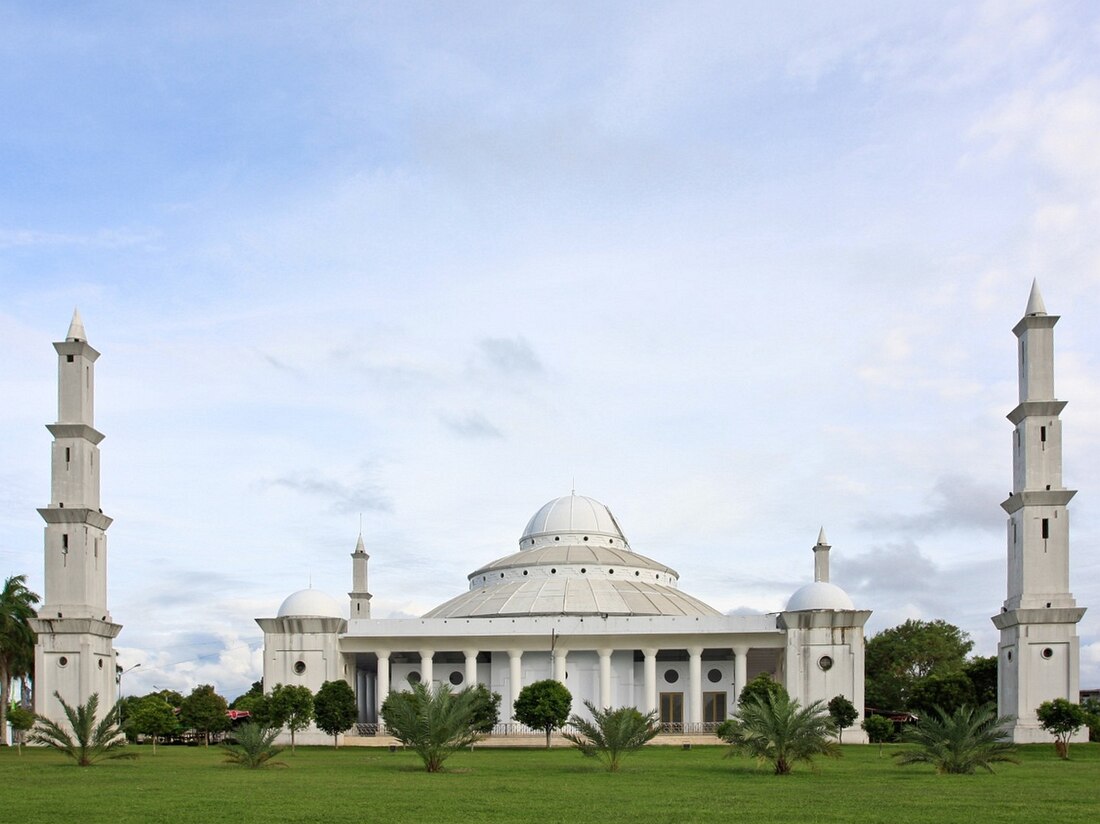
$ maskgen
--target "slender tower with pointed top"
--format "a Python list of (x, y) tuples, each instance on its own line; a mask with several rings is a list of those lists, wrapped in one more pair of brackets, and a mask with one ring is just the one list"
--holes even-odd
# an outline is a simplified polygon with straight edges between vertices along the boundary
[(47, 426), (53, 437), (50, 506), (38, 510), (45, 523), (45, 598), (33, 623), (38, 637), (35, 652), (35, 712), (57, 721), (64, 717), (56, 692), (70, 705), (84, 704), (93, 693), (98, 695), (101, 715), (116, 702), (116, 664), (113, 641), (122, 627), (112, 622), (107, 606), (107, 550), (106, 531), (112, 521), (100, 509), (100, 466), (98, 445), (105, 437), (94, 428), (94, 364), (100, 354), (88, 344), (80, 315), (75, 310), (65, 341), (53, 344), (59, 358), (57, 422)]
[(368, 564), (369, 556), (365, 551), (362, 533), (359, 533), (355, 549), (351, 556), (353, 560), (353, 590), (349, 592), (350, 602), (350, 617), (352, 619), (370, 619), (370, 600), (372, 596), (368, 591)]
[(1001, 505), (1008, 514), (1007, 596), (1000, 613), (991, 619), (1001, 634), (998, 657), (998, 714), (1013, 717), (1012, 736), (1017, 743), (1049, 742), (1051, 736), (1039, 726), (1035, 710), (1043, 702), (1062, 697), (1076, 703), (1079, 697), (1079, 645), (1076, 628), (1086, 609), (1078, 607), (1069, 589), (1069, 529), (1067, 504), (1077, 492), (1062, 486), (1062, 429), (1059, 417), (1067, 402), (1055, 399), (1053, 375), (1053, 328), (1060, 317), (1048, 314), (1037, 285), (1033, 284), (1025, 314), (1012, 330), (1019, 341), (1019, 403), (1007, 416), (1013, 425), (1013, 492)]

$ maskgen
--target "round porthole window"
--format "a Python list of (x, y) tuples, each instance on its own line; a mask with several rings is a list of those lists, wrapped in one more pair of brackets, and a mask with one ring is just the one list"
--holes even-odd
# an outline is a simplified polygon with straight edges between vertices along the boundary
[(614, 569), (609, 569), (608, 574), (614, 574)]
[(464, 680), (464, 676), (462, 672), (456, 670), (451, 673), (449, 677), (450, 683), (454, 686), (458, 686), (462, 684)]
[(666, 682), (671, 684), (676, 683), (679, 679), (679, 674), (676, 670), (672, 669), (667, 669), (664, 674), (664, 678)]
[(505, 577), (505, 573), (501, 572), (500, 574), (500, 578), (504, 578)]
[(708, 671), (707, 676), (708, 680), (712, 683), (717, 683), (722, 679), (722, 674), (720, 670), (716, 668), (713, 668)]
[(98, 663), (98, 667), (99, 669), (103, 669), (103, 662), (104, 661), (100, 660), (96, 663)]
[(556, 541), (560, 541), (560, 536), (555, 536), (554, 540)]
[(408, 682), (412, 684), (416, 684), (421, 682), (421, 674), (417, 671), (413, 671), (409, 673), (407, 678)]
[(552, 568), (551, 571), (552, 574), (556, 574), (556, 568)]
[(581, 568), (581, 572), (582, 574), (586, 574), (587, 571), (586, 568)]
[(302, 675), (306, 670), (306, 665), (304, 661), (297, 661), (293, 666), (293, 671), (298, 675)]
[(586, 542), (590, 539), (589, 538), (588, 536), (584, 536), (583, 539), (584, 542)]
[(1049, 659), (1053, 657), (1054, 653), (1053, 648), (1047, 647), (1042, 650), (1041, 654), (1044, 659)]
[(528, 574), (528, 570), (524, 570), (523, 573), (524, 576), (527, 576)]
[(1010, 649), (1007, 653), (1007, 659), (1010, 663), (1011, 662), (1013, 658), (1012, 652)]
[(66, 656), (61, 656), (58, 660), (58, 665), (61, 667), (66, 667), (68, 664), (68, 660)]
[(830, 656), (826, 655), (819, 658), (818, 663), (819, 668), (825, 671), (830, 670), (833, 666), (833, 660)]

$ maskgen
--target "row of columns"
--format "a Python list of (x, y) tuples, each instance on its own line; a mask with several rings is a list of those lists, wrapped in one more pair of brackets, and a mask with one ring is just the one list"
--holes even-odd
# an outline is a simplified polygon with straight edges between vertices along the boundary
[[(702, 647), (688, 647), (688, 723), (702, 722)], [(658, 711), (657, 657), (658, 648), (642, 648), (643, 657), (644, 706), (640, 708), (643, 712)], [(611, 648), (598, 648), (599, 668), (600, 707), (612, 706)], [(522, 649), (508, 649), (510, 696), (508, 706), (510, 712), (522, 688)], [(380, 712), (382, 703), (390, 691), (390, 675), (389, 652), (378, 652), (376, 710)], [(747, 647), (734, 647), (734, 682), (738, 689), (742, 689), (747, 680)], [(421, 681), (429, 686), (434, 679), (433, 657), (436, 651), (422, 648), (419, 652), (421, 659)], [(477, 649), (464, 649), (465, 683), (471, 685), (477, 684)], [(564, 684), (568, 650), (560, 649), (553, 652), (553, 678)]]

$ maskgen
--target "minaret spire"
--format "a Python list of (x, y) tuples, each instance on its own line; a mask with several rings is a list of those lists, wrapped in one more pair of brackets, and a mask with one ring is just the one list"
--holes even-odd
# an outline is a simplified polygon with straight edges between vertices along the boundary
[(355, 548), (351, 556), (353, 560), (353, 586), (352, 591), (348, 593), (351, 600), (350, 613), (351, 619), (370, 619), (370, 603), (371, 595), (368, 590), (368, 567), (369, 555), (366, 553), (361, 526)]
[(1046, 308), (1038, 286), (1037, 279), (1034, 278), (1026, 310), (1025, 311), (1025, 316), (1047, 315)]
[(84, 704), (92, 694), (98, 694), (101, 713), (114, 706), (116, 693), (114, 640), (122, 626), (113, 623), (107, 606), (107, 529), (113, 521), (101, 512), (99, 444), (105, 436), (94, 428), (94, 365), (100, 354), (88, 344), (79, 311), (75, 311), (64, 342), (53, 343), (58, 356), (58, 422), (46, 426), (53, 436), (50, 505), (38, 510), (45, 523), (45, 599), (33, 626), (38, 636), (35, 654), (36, 712), (57, 721), (65, 717), (53, 693), (57, 690), (69, 705)]
[(828, 583), (830, 579), (829, 562), (829, 552), (831, 548), (827, 541), (823, 526), (822, 526), (819, 532), (817, 542), (813, 548), (814, 556), (814, 578), (815, 582), (819, 582)]
[(1050, 739), (1038, 724), (1035, 711), (1041, 702), (1055, 698), (1078, 699), (1079, 652), (1076, 626), (1086, 610), (1077, 607), (1069, 588), (1069, 553), (1068, 504), (1077, 492), (1062, 485), (1062, 424), (1059, 416), (1067, 403), (1055, 398), (1053, 329), (1060, 317), (1048, 315), (1036, 282), (1032, 287), (1025, 314), (1012, 330), (1018, 339), (1019, 403), (1007, 416), (1013, 426), (1013, 492), (1001, 505), (1008, 515), (1007, 595), (1000, 613), (991, 619), (1000, 630), (998, 714), (1014, 717), (1013, 737), (1016, 742), (1038, 742)]

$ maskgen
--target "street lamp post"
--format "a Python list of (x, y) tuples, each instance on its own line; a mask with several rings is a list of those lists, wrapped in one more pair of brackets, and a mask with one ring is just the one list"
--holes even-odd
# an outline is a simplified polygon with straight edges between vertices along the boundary
[[(140, 662), (130, 667), (125, 669), (116, 666), (116, 682), (118, 686), (118, 695), (120, 702), (122, 697), (122, 693), (121, 689), (122, 679), (124, 675), (141, 666)], [(122, 713), (122, 709), (120, 704), (119, 715), (119, 724), (121, 725), (123, 720)]]

